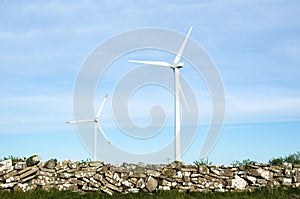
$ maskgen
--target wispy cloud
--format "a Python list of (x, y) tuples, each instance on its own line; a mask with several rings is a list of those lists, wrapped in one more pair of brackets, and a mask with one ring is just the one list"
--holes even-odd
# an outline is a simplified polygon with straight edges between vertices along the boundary
[(288, 121), (300, 121), (300, 110), (297, 109), (297, 107), (300, 107), (300, 97), (284, 96), (276, 96), (258, 95), (254, 95), (235, 96), (227, 97), (227, 123), (238, 123), (261, 122)]
[(35, 96), (20, 96), (2, 97), (0, 101), (1, 113), (0, 115), (1, 133), (33, 133), (38, 131), (40, 133), (45, 133), (50, 131), (54, 129), (57, 130), (62, 127), (62, 125), (66, 119), (72, 115), (71, 96), (63, 95), (55, 95), (51, 96), (43, 95), (37, 95)]

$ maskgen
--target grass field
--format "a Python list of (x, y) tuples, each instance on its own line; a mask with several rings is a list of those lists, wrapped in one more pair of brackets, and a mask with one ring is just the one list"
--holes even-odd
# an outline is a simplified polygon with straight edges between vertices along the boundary
[(240, 199), (252, 198), (263, 199), (263, 198), (270, 199), (300, 199), (300, 189), (288, 188), (289, 189), (280, 188), (272, 189), (268, 188), (264, 188), (251, 192), (246, 191), (244, 192), (230, 192), (222, 193), (218, 192), (198, 193), (180, 193), (176, 190), (168, 191), (159, 191), (155, 193), (148, 193), (126, 194), (115, 194), (111, 196), (103, 193), (96, 192), (84, 193), (85, 194), (68, 191), (62, 191), (54, 190), (48, 191), (38, 190), (34, 192), (12, 192), (0, 191), (0, 198), (3, 199), (7, 198), (26, 199), (64, 199), (68, 198), (73, 199), (105, 199), (155, 199), (163, 198), (186, 199), (194, 199), (198, 198), (205, 199), (229, 199), (227, 198)]

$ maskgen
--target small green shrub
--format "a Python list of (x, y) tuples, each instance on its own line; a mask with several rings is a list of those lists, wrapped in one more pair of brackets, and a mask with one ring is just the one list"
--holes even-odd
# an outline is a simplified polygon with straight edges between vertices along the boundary
[(81, 160), (81, 163), (88, 163), (92, 161), (92, 159), (90, 158), (85, 159), (87, 160)]
[(258, 162), (254, 161), (253, 161), (249, 159), (245, 159), (241, 161), (241, 162), (237, 160), (233, 161), (232, 164), (234, 166), (242, 166), (247, 170), (251, 169), (250, 168), (250, 165), (253, 165)]
[(281, 157), (277, 158), (274, 158), (270, 160), (269, 159), (269, 164), (274, 165), (282, 165), (284, 161), (285, 160)]
[(283, 163), (300, 164), (300, 153), (298, 150), (297, 152), (284, 157), (280, 157), (274, 158), (270, 160), (269, 159), (269, 164), (274, 165), (282, 165)]
[(211, 162), (210, 162), (208, 158), (202, 158), (202, 159), (194, 161), (193, 163), (198, 167), (202, 165), (206, 165), (204, 166), (210, 165), (213, 163)]
[(15, 162), (19, 160), (21, 158), (11, 155), (7, 156), (6, 156), (2, 159), (0, 159), (0, 161), (7, 160), (11, 159), (13, 163), (14, 162)]
[(249, 159), (245, 159), (241, 161), (241, 162), (237, 160), (233, 161), (232, 164), (232, 165), (237, 166), (243, 166), (252, 165), (256, 163), (256, 161), (253, 161)]

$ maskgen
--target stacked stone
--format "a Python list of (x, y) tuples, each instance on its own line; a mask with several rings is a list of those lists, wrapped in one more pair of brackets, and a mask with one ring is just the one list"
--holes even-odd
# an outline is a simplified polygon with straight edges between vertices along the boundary
[(55, 159), (51, 159), (44, 163), (41, 162), (39, 157), (35, 155), (25, 159), (21, 159), (16, 161), (8, 160), (0, 162), (0, 190), (13, 191), (26, 191), (38, 189), (42, 189), (47, 190), (52, 189), (78, 191), (80, 192), (99, 191), (110, 194), (117, 193), (125, 193), (152, 192), (156, 190), (168, 190), (175, 189), (186, 192), (219, 191), (221, 192), (228, 191), (253, 190), (260, 187), (269, 186), (284, 186), (300, 188), (300, 165), (285, 164), (281, 166), (273, 166), (265, 164), (257, 164), (242, 166), (226, 166), (202, 165), (198, 167), (193, 165), (184, 165), (180, 162), (176, 161), (168, 165), (147, 165), (142, 163), (136, 164), (130, 164), (124, 163), (119, 166), (110, 165), (102, 162), (73, 162), (69, 160), (59, 162)]

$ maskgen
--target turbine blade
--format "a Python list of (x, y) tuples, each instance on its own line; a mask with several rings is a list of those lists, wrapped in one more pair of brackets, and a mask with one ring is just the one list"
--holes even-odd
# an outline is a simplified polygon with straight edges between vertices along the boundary
[(107, 99), (108, 95), (109, 94), (106, 94), (102, 103), (97, 113), (96, 118), (98, 118), (102, 111), (105, 103)]
[(108, 138), (99, 124), (97, 125), (100, 132), (107, 142), (108, 144), (112, 144), (111, 143)]
[(89, 119), (83, 119), (85, 120), (81, 120), (69, 121), (65, 122), (66, 124), (77, 123), (84, 123), (95, 122), (95, 120)]
[(170, 63), (162, 61), (146, 61), (132, 60), (128, 60), (129, 62), (138, 63), (152, 65), (161, 66), (172, 67), (174, 66), (170, 64)]
[(188, 40), (188, 38), (193, 28), (193, 27), (192, 25), (188, 32), (178, 52), (177, 55), (174, 60), (173, 65), (177, 64), (179, 62), (183, 52), (186, 44)]

